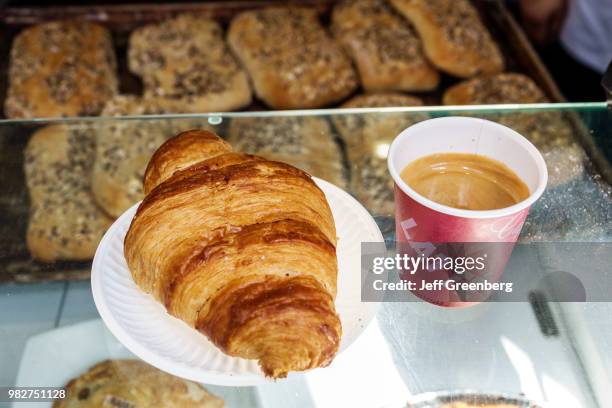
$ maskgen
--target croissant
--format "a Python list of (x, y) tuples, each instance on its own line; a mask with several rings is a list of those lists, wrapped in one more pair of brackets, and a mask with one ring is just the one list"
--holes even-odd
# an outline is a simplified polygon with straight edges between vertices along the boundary
[(265, 375), (274, 378), (286, 377), (288, 371), (299, 371), (328, 365), (337, 352), (341, 336), (341, 324), (334, 305), (337, 278), (336, 231), (330, 208), (323, 193), (306, 173), (287, 164), (232, 151), (231, 146), (213, 133), (201, 130), (192, 130), (179, 134), (162, 145), (153, 155), (145, 172), (144, 183), (145, 197), (132, 221), (124, 242), (125, 256), (134, 280), (139, 287), (165, 306), (168, 312), (203, 333), (227, 355), (257, 360)]

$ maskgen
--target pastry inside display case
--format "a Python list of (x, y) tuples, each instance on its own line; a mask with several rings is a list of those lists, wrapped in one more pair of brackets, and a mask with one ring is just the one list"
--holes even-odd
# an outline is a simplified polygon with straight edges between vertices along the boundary
[(143, 362), (136, 360), (107, 360), (100, 362), (78, 377), (71, 380), (65, 387), (66, 397), (55, 402), (52, 408), (122, 407), (143, 407), (162, 406), (170, 408), (188, 407), (201, 408), (220, 408), (224, 406), (223, 400), (209, 393), (202, 385), (175, 377), (165, 373)]
[(33, 258), (48, 262), (59, 260), (86, 260), (91, 259), (102, 236), (113, 220), (96, 205), (91, 189), (91, 173), (93, 160), (95, 156), (95, 136), (90, 128), (70, 128), (60, 125), (54, 125), (40, 129), (31, 137), (25, 152), (25, 173), (31, 204), (27, 235), (27, 246)]
[(239, 151), (263, 156), (270, 160), (287, 162), (301, 169), (314, 176), (325, 179), (340, 187), (346, 186), (346, 177), (341, 149), (335, 138), (330, 122), (325, 118), (321, 118), (309, 116), (289, 116), (287, 117), (253, 118), (232, 118), (228, 130), (228, 141)]

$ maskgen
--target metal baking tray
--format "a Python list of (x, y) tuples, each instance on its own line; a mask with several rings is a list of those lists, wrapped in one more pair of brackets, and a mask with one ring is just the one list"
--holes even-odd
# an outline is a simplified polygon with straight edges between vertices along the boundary
[[(216, 19), (225, 25), (237, 13), (244, 10), (288, 3), (296, 5), (314, 7), (319, 11), (323, 22), (327, 24), (333, 0), (309, 0), (286, 2), (270, 0), (240, 1), (193, 3), (116, 5), (88, 5), (41, 7), (9, 7), (0, 10), (0, 102), (6, 94), (8, 57), (13, 37), (24, 27), (45, 21), (63, 18), (75, 18), (98, 22), (111, 29), (118, 58), (121, 93), (139, 94), (141, 90), (140, 80), (128, 71), (125, 57), (128, 36), (131, 30), (141, 25), (161, 20), (185, 12), (201, 13)], [(0, 197), (0, 282), (35, 282), (57, 280), (89, 279), (90, 262), (61, 262), (46, 264), (32, 260), (25, 245), (25, 233), (27, 226), (29, 202), (23, 171), (23, 150), (30, 136), (36, 129), (37, 125), (0, 125), (0, 177), (3, 181), (4, 192)], [(557, 102), (564, 101), (561, 93), (516, 22), (501, 0), (493, 1), (475, 0), (485, 22), (503, 51), (509, 71), (523, 72), (534, 79), (542, 88), (551, 100)], [(421, 95), (429, 105), (439, 104), (443, 89), (458, 80), (444, 75), (442, 83), (437, 91)], [(247, 110), (261, 110), (266, 108), (257, 101)]]

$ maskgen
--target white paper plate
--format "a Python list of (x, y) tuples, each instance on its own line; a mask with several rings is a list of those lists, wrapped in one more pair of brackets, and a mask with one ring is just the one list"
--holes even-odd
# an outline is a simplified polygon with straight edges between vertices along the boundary
[[(137, 208), (136, 204), (119, 217), (107, 232), (100, 243), (93, 261), (91, 280), (94, 300), (100, 314), (109, 329), (129, 350), (148, 363), (177, 376), (204, 383), (222, 385), (257, 385), (271, 380), (266, 379), (255, 361), (227, 356), (217, 348), (203, 335), (180, 320), (169, 315), (161, 304), (155, 301), (153, 297), (140, 291), (133, 280), (125, 260), (123, 250), (124, 238)], [(361, 303), (361, 277), (360, 268), (361, 242), (383, 242), (383, 237), (375, 221), (361, 204), (346, 192), (328, 182), (314, 178), (315, 182), (324, 192), (332, 210), (338, 237), (337, 254), (339, 267), (336, 306), (343, 328), (340, 350), (346, 349), (360, 334), (375, 315), (378, 303)]]

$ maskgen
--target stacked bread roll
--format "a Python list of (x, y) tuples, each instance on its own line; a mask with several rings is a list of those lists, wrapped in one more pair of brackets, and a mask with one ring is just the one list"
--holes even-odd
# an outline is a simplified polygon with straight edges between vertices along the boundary
[(296, 371), (329, 365), (338, 349), (341, 335), (340, 321), (335, 311), (337, 263), (335, 250), (336, 234), (332, 214), (323, 193), (306, 173), (289, 165), (246, 154), (232, 152), (230, 145), (211, 132), (193, 130), (182, 133), (163, 144), (152, 157), (145, 174), (144, 187), (146, 196), (138, 209), (125, 239), (125, 255), (134, 280), (142, 290), (153, 295), (173, 315), (200, 331), (228, 355), (258, 360), (265, 375), (276, 378), (285, 377), (289, 371)]

